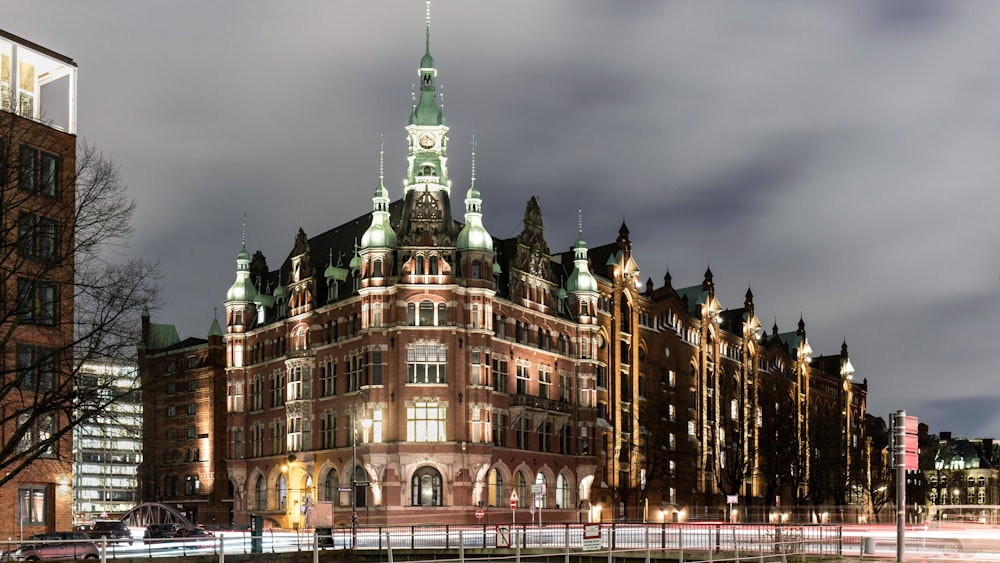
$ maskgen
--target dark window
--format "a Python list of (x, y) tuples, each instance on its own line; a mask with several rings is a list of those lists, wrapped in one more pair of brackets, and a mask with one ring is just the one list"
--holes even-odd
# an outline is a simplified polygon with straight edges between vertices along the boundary
[(503, 414), (499, 413), (494, 410), (492, 416), (493, 445), (502, 447), (506, 446), (505, 417)]
[(23, 344), (18, 344), (16, 350), (17, 355), (16, 359), (19, 387), (26, 390), (51, 391), (55, 386), (57, 364), (54, 350), (47, 348)]
[(53, 197), (57, 196), (59, 191), (59, 158), (54, 155), (46, 153), (42, 153), (41, 158), (41, 169), (40, 177), (41, 181), (40, 190), (43, 194)]
[(19, 188), (24, 191), (32, 192), (36, 191), (37, 183), (38, 151), (28, 146), (21, 146), (19, 162), (20, 167), (19, 174)]

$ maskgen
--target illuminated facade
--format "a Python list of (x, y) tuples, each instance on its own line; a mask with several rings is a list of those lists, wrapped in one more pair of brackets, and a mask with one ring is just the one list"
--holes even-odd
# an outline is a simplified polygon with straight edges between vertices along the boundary
[[(25, 467), (16, 473), (8, 471), (0, 483), (0, 505), (8, 508), (0, 512), (0, 537), (15, 538), (72, 526), (71, 472), (72, 468), (71, 433), (66, 433), (70, 394), (59, 392), (72, 370), (74, 257), (65, 233), (73, 233), (75, 190), (72, 181), (76, 159), (76, 64), (72, 59), (0, 29), (0, 198), (4, 231), (2, 321), (5, 384), (2, 464), (9, 469)], [(43, 445), (56, 436), (51, 448)]]
[[(511, 522), (510, 500), (515, 499), (517, 523), (530, 521), (529, 505), (536, 504), (542, 521), (657, 520), (725, 517), (730, 496), (747, 512), (740, 519), (765, 519), (775, 508), (811, 503), (850, 504), (863, 485), (867, 382), (857, 383), (845, 342), (837, 355), (814, 354), (801, 319), (793, 332), (762, 329), (750, 290), (741, 306), (726, 309), (718, 298), (710, 270), (697, 285), (675, 288), (669, 273), (660, 287), (642, 279), (626, 225), (607, 245), (587, 246), (581, 218), (572, 250), (553, 254), (545, 241), (541, 209), (536, 198), (529, 199), (518, 236), (498, 239), (486, 230), (483, 194), (476, 184), (474, 144), (471, 183), (461, 196), (454, 195), (448, 171), (449, 132), (436, 90), (437, 70), (428, 42), (418, 66), (420, 85), (405, 132), (408, 143), (403, 193), (396, 201), (383, 184), (381, 165), (370, 211), (311, 238), (300, 228), (287, 255), (273, 270), (259, 251), (251, 255), (244, 240), (236, 258), (235, 280), (225, 295), (225, 323), (204, 341), (149, 343), (144, 364), (156, 395), (143, 395), (159, 412), (147, 421), (143, 500), (163, 497), (164, 484), (194, 473), (182, 452), (196, 446), (214, 452), (204, 471), (214, 474), (215, 495), (202, 477), (200, 494), (228, 507), (236, 524), (248, 524), (251, 514), (263, 515), (268, 525), (287, 529), (349, 524), (356, 511), (359, 525), (476, 522), (477, 509), (484, 508), (483, 523)], [(163, 387), (186, 376), (168, 371), (194, 352), (205, 354), (194, 389), (211, 389), (212, 433), (168, 437), (170, 407), (181, 408), (187, 399)], [(159, 329), (143, 320), (152, 341)], [(174, 490), (167, 502), (184, 502)]]
[[(986, 513), (978, 510), (976, 506), (1000, 504), (1000, 487), (997, 482), (1000, 477), (1000, 444), (985, 438), (975, 439), (952, 437), (951, 432), (941, 432), (938, 443), (933, 446), (933, 467), (923, 468), (930, 520), (944, 520), (977, 521)], [(995, 517), (990, 510), (988, 523), (994, 524)]]
[(464, 223), (456, 222), (457, 206), (448, 172), (448, 130), (436, 91), (437, 73), (428, 43), (418, 68), (420, 86), (405, 133), (408, 140), (407, 169), (402, 198), (393, 202), (380, 173), (369, 213), (311, 238), (299, 229), (288, 257), (273, 271), (260, 251), (252, 256), (244, 244), (236, 259), (236, 280), (226, 294), (227, 465), (236, 523), (246, 523), (251, 513), (264, 515), (272, 525), (288, 528), (350, 522), (352, 508), (362, 524), (475, 522), (476, 508), (485, 507), (484, 523), (510, 522), (509, 501), (516, 495), (517, 521), (527, 521), (531, 502), (543, 509), (545, 521), (652, 520), (723, 515), (730, 494), (749, 507), (804, 503), (817, 496), (820, 466), (829, 470), (822, 480), (846, 500), (862, 456), (867, 384), (856, 384), (845, 343), (839, 355), (814, 356), (801, 320), (796, 332), (762, 331), (749, 290), (742, 307), (726, 310), (718, 300), (710, 270), (698, 286), (674, 289), (669, 274), (661, 287), (642, 281), (625, 224), (613, 243), (588, 249), (580, 222), (572, 251), (553, 254), (545, 243), (541, 209), (533, 196), (526, 206), (521, 234), (506, 240), (491, 236), (484, 225), (483, 198), (473, 176), (464, 198)]
[(86, 362), (79, 370), (80, 377), (101, 380), (89, 387), (112, 389), (116, 400), (108, 407), (107, 414), (75, 427), (73, 435), (73, 503), (74, 521), (87, 522), (97, 519), (120, 516), (136, 504), (138, 487), (137, 474), (142, 452), (142, 407), (137, 380), (138, 374), (135, 367)]

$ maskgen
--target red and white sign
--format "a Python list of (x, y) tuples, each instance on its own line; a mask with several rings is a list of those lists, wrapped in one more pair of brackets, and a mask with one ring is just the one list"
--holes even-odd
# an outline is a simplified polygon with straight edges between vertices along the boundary
[(475, 514), (475, 515), (477, 519), (481, 519), (483, 518), (485, 514), (483, 510), (478, 508)]
[(510, 548), (511, 542), (510, 527), (506, 525), (496, 525), (496, 548)]
[(517, 500), (512, 498), (509, 503), (510, 509), (512, 510), (516, 510), (517, 506)]
[(895, 453), (894, 460), (894, 466), (901, 465), (905, 471), (915, 471), (919, 469), (918, 465), (918, 418), (913, 416), (906, 416), (904, 411), (898, 411), (893, 418), (895, 428), (893, 433)]
[(586, 551), (592, 551), (600, 549), (601, 545), (601, 526), (598, 522), (591, 524), (584, 524), (583, 531), (583, 549)]

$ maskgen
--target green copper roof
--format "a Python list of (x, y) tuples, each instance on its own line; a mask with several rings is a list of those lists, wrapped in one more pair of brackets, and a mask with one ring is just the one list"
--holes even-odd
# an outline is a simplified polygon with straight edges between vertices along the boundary
[(375, 248), (394, 249), (396, 245), (396, 234), (390, 223), (389, 205), (390, 199), (388, 192), (384, 185), (384, 181), (382, 161), (382, 152), (380, 148), (380, 171), (379, 182), (376, 188), (372, 199), (373, 205), (372, 219), (370, 225), (363, 235), (361, 241), (361, 249), (370, 249)]
[(419, 71), (420, 81), (420, 88), (419, 99), (412, 112), (409, 121), (410, 125), (443, 125), (445, 121), (443, 113), (438, 103), (435, 85), (436, 74), (435, 63), (430, 53), (430, 37), (429, 14), (428, 15), (425, 52), (421, 59)]
[(223, 334), (219, 323), (217, 318), (218, 317), (214, 318), (209, 330), (208, 335), (209, 337), (218, 336), (222, 336)]
[(480, 194), (475, 185), (473, 176), (472, 184), (467, 193), (465, 202), (466, 204), (465, 223), (456, 240), (456, 246), (459, 251), (470, 250), (492, 251), (493, 247), (492, 237), (482, 223), (481, 203)]
[(177, 330), (175, 326), (170, 324), (154, 324), (150, 323), (150, 333), (148, 346), (153, 349), (159, 349), (171, 346), (180, 342)]
[(574, 269), (566, 283), (566, 292), (598, 292), (598, 287), (596, 279), (589, 270), (588, 259), (587, 246), (582, 234), (582, 209), (580, 212), (578, 231), (578, 237), (574, 249)]
[(237, 270), (236, 279), (227, 292), (226, 302), (246, 302), (253, 301), (257, 293), (256, 289), (250, 279), (249, 267), (250, 257), (244, 242), (237, 258)]

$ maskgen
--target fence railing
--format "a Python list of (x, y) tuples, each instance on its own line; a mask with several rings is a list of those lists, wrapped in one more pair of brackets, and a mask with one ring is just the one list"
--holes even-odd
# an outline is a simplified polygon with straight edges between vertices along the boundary
[(655, 552), (669, 552), (684, 561), (723, 561), (776, 556), (790, 562), (796, 556), (841, 556), (844, 551), (843, 530), (838, 526), (784, 526), (721, 524), (649, 524), (607, 523), (600, 525), (568, 524), (548, 524), (361, 527), (355, 531), (350, 528), (331, 528), (293, 532), (266, 531), (258, 536), (242, 531), (222, 531), (213, 536), (152, 539), (142, 539), (142, 529), (133, 530), (133, 541), (97, 539), (64, 541), (41, 539), (0, 542), (0, 548), (6, 559), (25, 558), (28, 550), (46, 546), (54, 551), (60, 543), (72, 544), (77, 551), (87, 549), (86, 554), (98, 554), (100, 559), (169, 557), (216, 554), (222, 562), (226, 554), (314, 552), (316, 559), (323, 550), (374, 550), (391, 553), (395, 550), (433, 550), (435, 561), (456, 553), (461, 560), (485, 553), (492, 559), (543, 553), (571, 554), (584, 552), (611, 553), (623, 556), (633, 552), (637, 557)]

